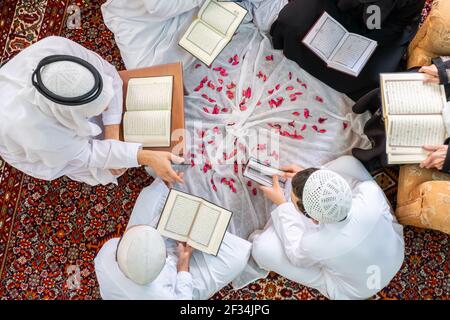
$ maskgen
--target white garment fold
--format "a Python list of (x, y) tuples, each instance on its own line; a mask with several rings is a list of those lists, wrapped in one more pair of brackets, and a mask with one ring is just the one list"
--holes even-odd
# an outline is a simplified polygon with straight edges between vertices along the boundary
[[(401, 267), (404, 257), (403, 227), (398, 224), (382, 190), (358, 161), (352, 157), (343, 157), (330, 164), (328, 168), (338, 173), (341, 168), (344, 174), (353, 171), (353, 178), (367, 176), (353, 190), (353, 201), (352, 208), (346, 220), (338, 223), (317, 225), (296, 210), (292, 203), (286, 203), (277, 207), (272, 213), (272, 222), (265, 231), (254, 237), (252, 255), (259, 265), (265, 269), (274, 271), (292, 280), (314, 288), (331, 299), (365, 299), (371, 297), (388, 284)], [(273, 260), (271, 255), (281, 247), (284, 253), (280, 258)]]
[[(59, 37), (48, 37), (25, 49), (0, 69), (0, 98), (2, 102), (0, 106), (0, 156), (11, 165), (31, 176), (42, 179), (51, 180), (67, 175), (74, 180), (87, 183), (91, 185), (116, 183), (117, 179), (107, 169), (136, 167), (139, 145), (110, 140), (106, 141), (96, 140), (101, 134), (103, 125), (119, 124), (122, 116), (122, 81), (116, 69), (95, 53), (67, 39)], [(31, 79), (32, 72), (43, 58), (56, 54), (62, 54), (76, 56), (90, 63), (100, 72), (104, 84), (102, 94), (94, 101), (86, 105), (70, 107), (59, 105), (45, 98), (32, 86)]]
[[(190, 264), (190, 272), (177, 272), (177, 259), (176, 246), (173, 240), (166, 239), (166, 245), (168, 253), (166, 264), (158, 277), (152, 282), (145, 286), (138, 285), (130, 280), (121, 272), (115, 259), (116, 251), (119, 239), (115, 238), (107, 242), (102, 248), (95, 259), (95, 268), (100, 287), (100, 292), (103, 299), (133, 299), (137, 300), (170, 299), (207, 299), (229, 283), (244, 269), (250, 255), (251, 247), (250, 243), (231, 234), (227, 233), (222, 244), (217, 257), (200, 252), (194, 251)], [(169, 191), (162, 181), (157, 179), (153, 184), (142, 191), (138, 198), (129, 221), (127, 229), (133, 226), (142, 224), (156, 227), (158, 221), (166, 200)]]
[[(282, 0), (245, 1), (241, 3), (248, 9), (250, 13), (229, 44), (222, 52), (209, 69), (198, 61), (186, 63), (186, 59), (192, 59), (187, 52), (172, 49), (181, 37), (198, 8), (165, 21), (151, 17), (139, 0), (126, 1), (127, 5), (121, 10), (113, 8), (124, 0), (112, 0), (102, 9), (107, 25), (113, 31), (127, 67), (132, 68), (172, 61), (184, 61), (185, 109), (187, 144), (186, 163), (193, 165), (176, 168), (184, 172), (186, 184), (180, 188), (229, 209), (234, 212), (229, 231), (245, 239), (254, 231), (264, 228), (269, 219), (272, 207), (253, 183), (243, 177), (242, 170), (249, 156), (254, 156), (275, 166), (295, 163), (305, 167), (320, 166), (342, 155), (351, 153), (353, 147), (367, 148), (371, 145), (362, 130), (370, 115), (353, 115), (351, 108), (353, 102), (346, 96), (328, 87), (285, 58), (281, 51), (275, 50), (264, 33), (269, 27), (262, 22), (274, 21), (286, 1)], [(239, 288), (266, 273), (249, 264), (249, 268), (233, 283)], [(281, 97), (285, 100), (278, 108), (273, 105), (278, 102)]]

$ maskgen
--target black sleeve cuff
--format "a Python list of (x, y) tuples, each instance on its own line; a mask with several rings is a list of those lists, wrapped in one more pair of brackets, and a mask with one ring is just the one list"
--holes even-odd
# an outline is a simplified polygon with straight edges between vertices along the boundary
[(281, 23), (277, 20), (278, 21), (275, 21), (271, 27), (270, 34), (272, 38), (272, 42), (274, 49), (281, 50), (285, 49), (284, 48), (284, 40), (282, 27)]
[(448, 84), (450, 81), (447, 71), (447, 66), (446, 64), (441, 57), (437, 57), (439, 58), (432, 59), (432, 61), (436, 66), (438, 70), (439, 80), (440, 78), (440, 84)]
[[(450, 148), (449, 146), (447, 153), (447, 155), (445, 159), (442, 171), (448, 173), (450, 173)], [(450, 141), (450, 138), (448, 138), (444, 143), (445, 145), (449, 145)]]

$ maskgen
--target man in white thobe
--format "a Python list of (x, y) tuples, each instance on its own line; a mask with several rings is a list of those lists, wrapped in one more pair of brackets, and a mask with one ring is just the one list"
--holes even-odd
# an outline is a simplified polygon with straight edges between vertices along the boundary
[[(205, 0), (172, 0), (168, 1), (154, 0), (108, 0), (102, 7), (102, 13), (106, 26), (113, 32), (124, 62), (128, 69), (159, 64), (182, 61), (185, 67), (195, 59), (191, 54), (181, 48), (178, 43), (194, 19)], [(240, 4), (250, 11), (245, 20), (248, 22), (252, 20), (261, 31), (268, 31), (272, 23), (276, 18), (280, 10), (287, 4), (287, 0), (244, 0)]]
[(385, 196), (381, 189), (358, 160), (349, 156), (344, 156), (330, 163), (320, 170), (314, 169), (305, 170), (295, 165), (283, 168), (292, 179), (291, 201), (287, 201), (278, 183), (278, 178), (274, 179), (274, 188), (261, 188), (267, 197), (277, 205), (265, 230), (254, 234), (252, 256), (261, 268), (276, 272), (289, 279), (318, 290), (329, 299), (365, 299), (371, 297), (387, 285), (401, 267), (404, 257), (403, 227), (397, 223)]
[[(186, 266), (186, 256), (190, 256), (189, 248), (168, 239), (164, 240), (168, 255), (164, 259), (162, 269), (152, 281), (141, 281), (134, 276), (129, 267), (124, 267), (123, 256), (130, 256), (130, 254), (125, 254), (121, 244), (129, 231), (139, 227), (146, 226), (152, 228), (156, 227), (167, 197), (169, 190), (161, 180), (157, 179), (152, 185), (144, 189), (139, 196), (129, 221), (125, 235), (121, 240), (117, 238), (109, 240), (101, 249), (95, 259), (95, 269), (100, 288), (100, 292), (103, 299), (134, 299), (138, 300), (157, 299), (207, 299), (238, 276), (246, 266), (251, 250), (251, 243), (227, 232), (225, 236), (217, 257), (197, 251), (193, 252)], [(143, 262), (138, 260), (126, 262), (138, 269), (142, 267)], [(143, 252), (155, 251), (154, 248), (147, 249)], [(145, 275), (144, 271), (134, 273)], [(156, 269), (152, 265), (150, 269)]]
[[(178, 163), (183, 160), (167, 153), (142, 150), (141, 144), (120, 142), (119, 137), (120, 124), (122, 117), (122, 80), (114, 67), (95, 53), (67, 39), (59, 37), (48, 37), (25, 49), (0, 69), (0, 156), (12, 166), (34, 177), (46, 180), (52, 180), (65, 175), (74, 180), (92, 185), (113, 183), (117, 183), (117, 176), (122, 175), (125, 169), (145, 165), (152, 167), (154, 172), (168, 182), (181, 182), (181, 179), (171, 167), (171, 160)], [(66, 105), (58, 103), (41, 93), (32, 81), (32, 75), (42, 60), (56, 55), (62, 55), (78, 58), (92, 66), (100, 75), (103, 86), (95, 100), (79, 105)], [(41, 67), (40, 76), (44, 86), (54, 95), (68, 99), (85, 95), (95, 84), (94, 74), (81, 64), (68, 61), (58, 61)]]

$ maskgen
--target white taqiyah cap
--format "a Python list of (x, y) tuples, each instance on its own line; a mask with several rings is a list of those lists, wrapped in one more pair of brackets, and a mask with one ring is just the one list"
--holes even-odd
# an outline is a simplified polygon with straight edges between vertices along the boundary
[(302, 201), (306, 212), (310, 217), (322, 223), (335, 223), (344, 220), (347, 216), (351, 209), (352, 203), (352, 192), (350, 187), (343, 177), (332, 171), (326, 170), (318, 170), (311, 175), (306, 182), (303, 191)]
[(41, 77), (43, 85), (54, 94), (66, 98), (73, 98), (82, 96), (92, 90), (95, 84), (95, 79), (91, 71), (90, 71), (85, 67), (77, 63), (69, 61), (57, 61), (44, 66), (41, 72)]
[(148, 284), (157, 278), (164, 266), (166, 261), (166, 247), (163, 239), (156, 229), (146, 225), (139, 225), (133, 227), (126, 231), (117, 248), (117, 260), (120, 270), (124, 273), (127, 278), (140, 285), (144, 285)]

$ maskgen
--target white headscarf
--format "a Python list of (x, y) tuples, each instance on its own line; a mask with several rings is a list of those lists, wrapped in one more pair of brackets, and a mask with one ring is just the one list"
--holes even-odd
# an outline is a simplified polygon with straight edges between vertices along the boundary
[[(100, 134), (102, 130), (99, 126), (89, 121), (90, 118), (100, 115), (106, 108), (114, 97), (113, 84), (113, 79), (105, 74), (101, 74), (103, 81), (103, 91), (97, 99), (87, 104), (79, 106), (67, 106), (54, 103), (39, 93), (33, 86), (31, 82), (31, 74), (39, 61), (34, 61), (33, 66), (23, 75), (15, 76), (13, 65), (14, 59), (4, 66), (6, 72), (0, 73), (0, 82), (5, 82), (14, 85), (17, 89), (15, 96), (7, 105), (1, 106), (0, 111), (1, 124), (0, 129), (0, 142), (10, 155), (26, 159), (31, 162), (41, 161), (49, 168), (62, 167), (75, 158), (88, 146), (90, 139)], [(50, 82), (50, 78), (57, 71), (60, 78), (68, 79), (66, 86), (73, 86), (67, 89), (74, 91), (84, 90), (85, 86), (80, 86), (76, 77), (73, 73), (74, 66), (66, 63), (53, 66), (50, 65), (44, 68), (49, 68), (48, 73), (43, 74), (45, 81)], [(98, 176), (98, 169), (93, 169), (93, 175)], [(81, 78), (85, 79), (86, 75), (81, 74)], [(9, 66), (12, 69), (6, 70)]]

